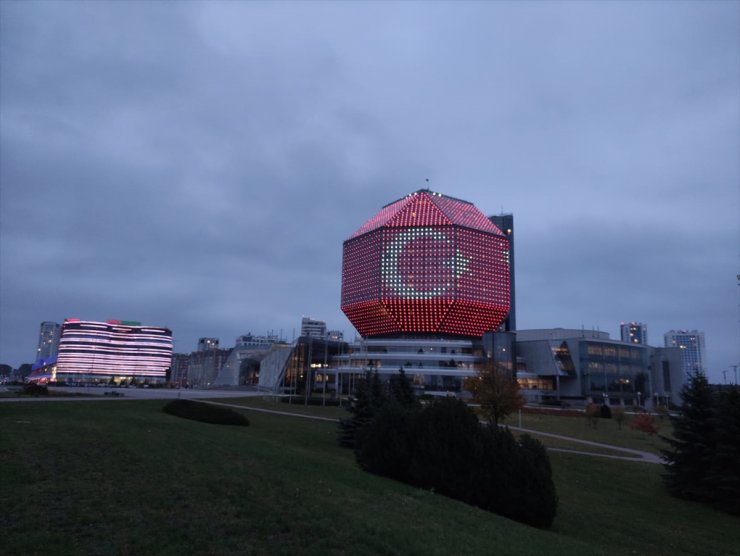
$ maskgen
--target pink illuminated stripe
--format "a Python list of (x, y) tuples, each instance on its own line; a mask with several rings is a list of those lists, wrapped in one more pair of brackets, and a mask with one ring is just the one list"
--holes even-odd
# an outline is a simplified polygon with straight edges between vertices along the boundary
[(172, 343), (171, 332), (164, 328), (132, 326), (121, 325), (117, 322), (104, 323), (89, 321), (74, 321), (66, 320), (61, 334), (57, 362), (57, 373), (146, 376), (155, 377), (164, 377), (171, 363), (172, 351)]

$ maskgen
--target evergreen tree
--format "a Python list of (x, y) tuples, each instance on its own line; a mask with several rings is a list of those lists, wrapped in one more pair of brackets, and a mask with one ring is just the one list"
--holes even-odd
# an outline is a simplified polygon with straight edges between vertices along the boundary
[(417, 399), (410, 381), (402, 366), (396, 375), (390, 377), (389, 384), (390, 396), (392, 400), (404, 408), (409, 408), (415, 406), (417, 403)]
[(340, 419), (338, 427), (338, 439), (340, 446), (354, 448), (357, 442), (358, 434), (363, 427), (370, 423), (379, 410), (386, 404), (388, 400), (379, 377), (377, 370), (366, 372), (363, 380), (358, 381), (353, 394), (353, 398), (348, 409), (353, 416), (347, 419)]
[(664, 479), (667, 489), (674, 495), (682, 498), (699, 501), (710, 501), (712, 497), (711, 488), (705, 479), (708, 471), (712, 465), (715, 449), (716, 438), (715, 403), (712, 389), (708, 383), (706, 376), (698, 372), (689, 376), (689, 380), (681, 392), (682, 406), (677, 417), (672, 417), (673, 429), (673, 438), (664, 438), (672, 448), (663, 451), (666, 461), (666, 472)]
[(711, 491), (714, 504), (720, 509), (729, 513), (740, 515), (740, 388), (734, 387), (722, 389), (718, 397), (716, 416), (715, 448), (711, 466), (708, 470), (705, 479), (707, 486)]

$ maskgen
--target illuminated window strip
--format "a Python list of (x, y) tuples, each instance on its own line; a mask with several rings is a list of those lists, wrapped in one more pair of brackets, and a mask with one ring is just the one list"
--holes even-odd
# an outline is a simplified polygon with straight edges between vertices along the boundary
[(119, 322), (103, 323), (73, 319), (67, 319), (62, 329), (57, 362), (57, 375), (76, 374), (164, 377), (171, 364), (172, 344), (171, 331), (165, 328), (127, 326)]

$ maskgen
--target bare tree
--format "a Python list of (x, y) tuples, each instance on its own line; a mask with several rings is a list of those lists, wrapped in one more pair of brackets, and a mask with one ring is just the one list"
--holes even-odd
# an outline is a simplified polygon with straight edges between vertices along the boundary
[(520, 409), (525, 403), (520, 391), (514, 373), (489, 358), (485, 366), (479, 371), (477, 376), (466, 379), (465, 387), (472, 395), (474, 400), (480, 407), (480, 411), (490, 424), (496, 425), (508, 415)]

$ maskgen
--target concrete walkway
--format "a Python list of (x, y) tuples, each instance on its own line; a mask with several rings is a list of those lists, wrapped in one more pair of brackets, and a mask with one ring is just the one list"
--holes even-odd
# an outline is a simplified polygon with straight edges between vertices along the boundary
[(211, 400), (202, 399), (201, 401), (209, 404), (241, 409), (264, 413), (280, 415), (284, 416), (297, 417), (314, 420), (326, 421), (338, 423), (338, 419), (303, 414), (284, 411), (272, 410), (241, 405), (220, 402), (216, 402)]
[(628, 461), (656, 464), (663, 464), (664, 460), (659, 456), (650, 452), (641, 451), (607, 444), (584, 440), (566, 436), (517, 427), (509, 426), (509, 429), (532, 435), (537, 435), (566, 441), (610, 450), (627, 454), (623, 456), (594, 452), (574, 450), (559, 448), (546, 448), (551, 451), (570, 453)]
[[(509, 429), (528, 434), (548, 437), (570, 442), (606, 449), (627, 454), (623, 456), (594, 452), (574, 450), (559, 448), (547, 448), (548, 451), (570, 453), (587, 456), (600, 457), (617, 460), (656, 464), (664, 464), (661, 457), (653, 453), (585, 440), (523, 428), (508, 426)], [(338, 419), (307, 415), (294, 412), (273, 410), (206, 400), (200, 400), (210, 404), (230, 407), (271, 414), (333, 422), (338, 422)]]

